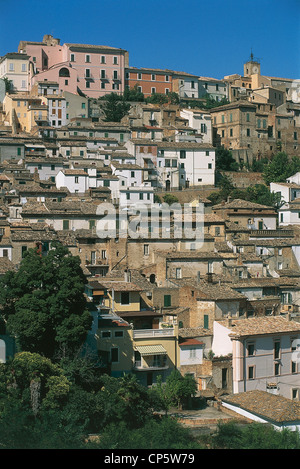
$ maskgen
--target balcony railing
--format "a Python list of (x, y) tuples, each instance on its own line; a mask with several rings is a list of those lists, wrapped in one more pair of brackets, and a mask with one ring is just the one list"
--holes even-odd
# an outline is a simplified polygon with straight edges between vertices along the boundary
[(134, 365), (133, 366), (135, 370), (144, 371), (164, 370), (165, 370), (169, 368), (169, 366), (165, 363), (159, 363), (153, 362), (143, 366), (141, 361), (135, 361)]
[(175, 335), (174, 328), (167, 328), (163, 329), (144, 329), (134, 330), (133, 333), (133, 338), (148, 338), (155, 337), (159, 338), (164, 337), (170, 337)]

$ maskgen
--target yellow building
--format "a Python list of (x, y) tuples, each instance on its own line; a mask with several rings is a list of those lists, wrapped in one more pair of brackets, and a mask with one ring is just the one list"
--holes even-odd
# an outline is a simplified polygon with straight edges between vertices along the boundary
[(6, 114), (6, 118), (13, 129), (14, 133), (25, 132), (30, 133), (38, 126), (48, 123), (48, 106), (42, 103), (42, 98), (29, 96), (29, 93), (18, 93), (16, 94), (6, 94), (3, 103), (3, 108)]
[(159, 375), (164, 382), (173, 369), (179, 367), (179, 360), (180, 350), (178, 344), (178, 329), (177, 324), (160, 322), (156, 324), (156, 328), (139, 329), (134, 327), (134, 324), (125, 320), (122, 315), (126, 316), (126, 312), (141, 316), (145, 313), (140, 306), (142, 289), (133, 283), (124, 281), (113, 281), (102, 279), (98, 287), (96, 281), (90, 282), (87, 287), (88, 297), (98, 304), (97, 323), (94, 327), (98, 353), (107, 373), (116, 377), (121, 376), (125, 373), (134, 373), (142, 385), (149, 386), (156, 382)]

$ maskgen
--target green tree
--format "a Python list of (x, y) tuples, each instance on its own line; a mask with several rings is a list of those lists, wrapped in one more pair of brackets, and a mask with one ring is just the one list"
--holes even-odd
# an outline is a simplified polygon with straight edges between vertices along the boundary
[(216, 170), (229, 171), (238, 171), (240, 168), (239, 164), (236, 162), (232, 155), (231, 151), (226, 149), (222, 146), (216, 148)]
[(9, 79), (7, 78), (9, 77), (4, 77), (3, 80), (5, 84), (5, 91), (8, 92), (12, 90), (13, 88), (13, 81)]
[(138, 90), (138, 86), (137, 84), (132, 88), (126, 87), (124, 91), (123, 97), (125, 101), (136, 102), (142, 102), (145, 100), (144, 95), (141, 91)]
[(126, 102), (126, 100), (122, 97), (113, 92), (108, 94), (101, 98), (102, 104), (102, 108), (105, 114), (105, 122), (120, 122), (123, 117), (129, 112), (130, 108), (130, 104)]
[(102, 379), (103, 384), (100, 391), (97, 395), (99, 405), (102, 409), (102, 425), (107, 425), (116, 422), (126, 421), (129, 428), (141, 427), (151, 414), (152, 410), (151, 406), (152, 402), (146, 388), (139, 384), (135, 376), (127, 375), (121, 378), (115, 378), (104, 375)]
[(281, 431), (276, 430), (273, 426), (260, 423), (253, 423), (246, 425), (238, 425), (235, 421), (224, 424), (220, 423), (216, 434), (212, 436), (210, 443), (212, 448), (219, 449), (300, 449), (300, 439), (299, 432), (296, 432), (285, 429)]
[(163, 201), (168, 204), (171, 205), (178, 202), (178, 198), (175, 195), (171, 194), (165, 194), (163, 197)]
[(207, 95), (205, 98), (205, 103), (202, 107), (206, 109), (210, 109), (228, 104), (229, 104), (229, 101), (224, 97), (219, 101), (218, 101), (210, 95)]
[(164, 104), (168, 102), (168, 95), (161, 93), (154, 93), (150, 95), (152, 96), (147, 97), (145, 101), (148, 103), (154, 104), (158, 104), (160, 105)]
[(197, 387), (195, 380), (192, 375), (188, 375), (182, 376), (178, 370), (173, 370), (167, 378), (165, 383), (162, 383), (160, 377), (157, 381), (157, 385), (154, 391), (156, 391), (161, 405), (163, 409), (167, 412), (170, 407), (176, 406), (180, 408), (186, 400), (195, 395)]
[(65, 353), (73, 353), (82, 345), (91, 326), (92, 317), (86, 308), (86, 302), (84, 291), (86, 280), (80, 265), (80, 258), (71, 254), (67, 248), (58, 243), (53, 243), (52, 248), (45, 257), (40, 255), (36, 249), (28, 251), (16, 272), (7, 272), (0, 280), (0, 302), (2, 306), (1, 314), (5, 321), (9, 333), (16, 337), (20, 350), (39, 353), (49, 358), (53, 357), (63, 349)]
[(278, 152), (268, 164), (264, 166), (263, 173), (263, 177), (265, 181), (268, 185), (272, 182), (285, 182), (287, 178), (291, 176), (300, 170), (300, 159), (297, 157), (293, 157), (291, 160), (285, 152)]

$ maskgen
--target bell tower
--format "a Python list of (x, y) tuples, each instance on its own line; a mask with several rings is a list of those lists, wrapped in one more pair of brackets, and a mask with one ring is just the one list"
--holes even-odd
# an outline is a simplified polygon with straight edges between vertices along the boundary
[(259, 74), (260, 76), (260, 64), (259, 59), (255, 59), (251, 50), (250, 60), (247, 61), (244, 65), (244, 76), (247, 77), (248, 77), (254, 74)]

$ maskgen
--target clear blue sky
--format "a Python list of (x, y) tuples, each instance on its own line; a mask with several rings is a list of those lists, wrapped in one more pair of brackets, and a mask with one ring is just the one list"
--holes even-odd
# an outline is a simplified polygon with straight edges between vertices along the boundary
[(165, 68), (216, 78), (235, 73), (243, 74), (243, 63), (249, 58), (252, 47), (254, 56), (261, 60), (261, 71), (263, 75), (300, 79), (300, 0), (141, 0), (53, 0), (46, 2), (39, 0), (0, 0), (1, 23), (0, 30), (0, 56), (17, 50), (20, 40), (41, 41), (45, 33), (61, 39), (61, 43), (68, 42), (104, 45), (123, 48), (129, 51), (129, 64), (136, 67)]

